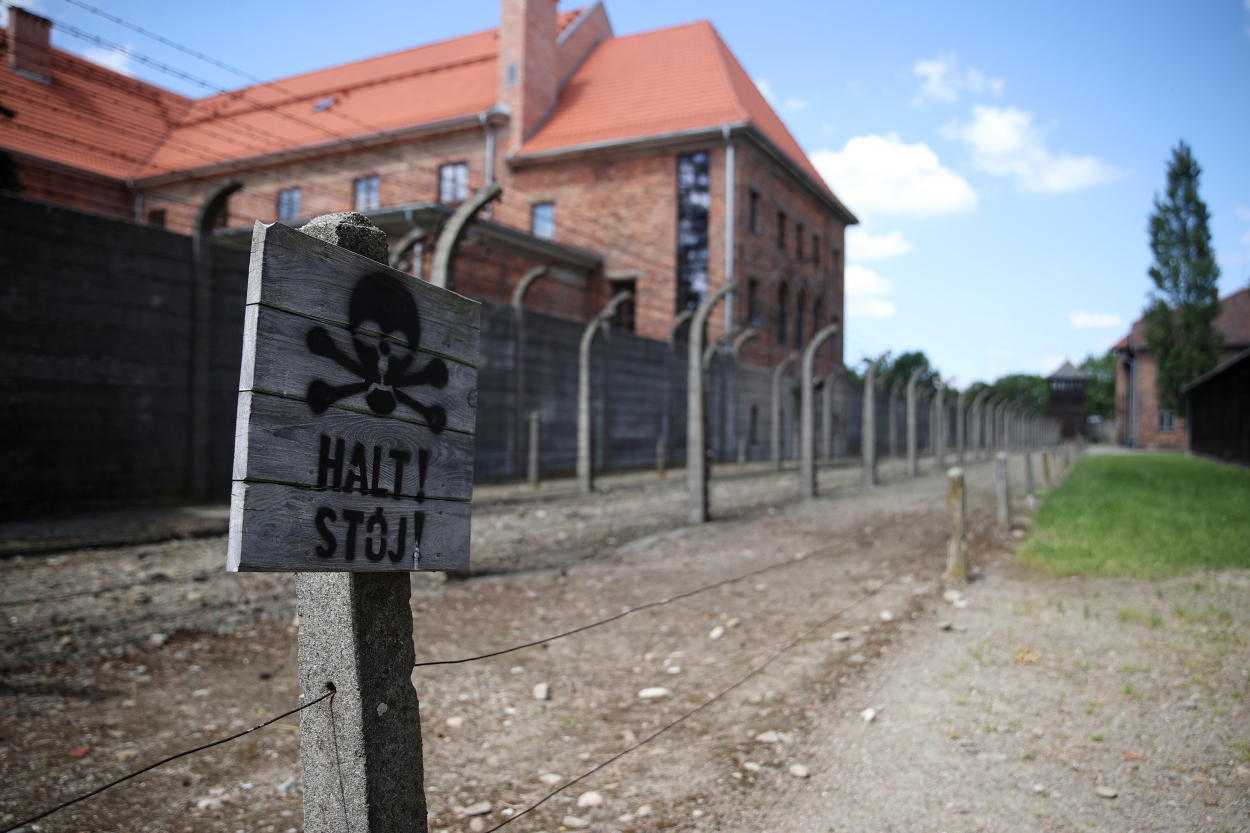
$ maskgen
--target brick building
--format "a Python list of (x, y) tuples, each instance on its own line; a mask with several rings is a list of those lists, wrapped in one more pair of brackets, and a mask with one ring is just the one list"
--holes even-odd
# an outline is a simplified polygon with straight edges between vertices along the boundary
[[(1117, 353), (1116, 398), (1117, 442), (1132, 447), (1184, 450), (1187, 446), (1186, 427), (1183, 416), (1159, 407), (1157, 389), (1157, 360), (1146, 344), (1145, 321), (1140, 319), (1132, 325), (1131, 331), (1112, 348)], [(1213, 326), (1223, 335), (1224, 343), (1218, 364), (1230, 360), (1250, 346), (1250, 289), (1243, 289), (1224, 298)]]
[[(712, 339), (757, 323), (765, 332), (742, 350), (746, 362), (770, 366), (828, 322), (842, 320), (844, 229), (856, 219), (837, 199), (710, 23), (700, 22), (625, 36), (614, 34), (603, 3), (559, 13), (554, 0), (501, 0), (501, 27), (196, 100), (109, 71), (49, 46), (49, 22), (19, 9), (11, 14), (1, 98), (18, 116), (0, 120), (0, 144), (16, 157), (26, 196), (187, 232), (207, 196), (231, 179), (243, 183), (218, 221), (220, 239), (245, 245), (254, 220), (296, 223), (312, 215), (355, 208), (369, 215), (396, 240), (416, 227), (428, 234), (413, 250), (413, 272), (426, 273), (438, 231), (458, 203), (483, 184), (498, 181), (504, 193), (471, 228), (456, 265), (457, 289), (467, 295), (506, 302), (523, 274), (535, 265), (549, 265), (551, 277), (537, 282), (526, 307), (578, 319), (589, 318), (616, 289), (632, 288), (636, 300), (616, 322), (649, 338), (665, 339), (675, 316), (732, 277), (739, 287), (708, 326)], [(836, 337), (821, 372), (842, 364), (842, 339)]]

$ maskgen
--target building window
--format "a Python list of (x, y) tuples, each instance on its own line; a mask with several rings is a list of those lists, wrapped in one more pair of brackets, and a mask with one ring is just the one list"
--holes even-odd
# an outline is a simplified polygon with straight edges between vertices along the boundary
[(1175, 430), (1175, 415), (1171, 410), (1163, 409), (1158, 410), (1158, 430), (1166, 432), (1171, 432)]
[(749, 192), (748, 206), (749, 204), (749, 229), (752, 234), (757, 234), (761, 233), (760, 213), (760, 193), (752, 188)]
[(423, 242), (415, 242), (410, 251), (410, 271), (412, 275), (418, 279), (424, 279), (424, 246)]
[(278, 194), (277, 207), (277, 216), (279, 220), (295, 220), (301, 216), (301, 190), (298, 186), (280, 190)]
[(778, 292), (776, 312), (776, 343), (783, 346), (787, 343), (787, 334), (788, 292), (787, 285), (783, 283), (778, 287)]
[(439, 202), (446, 204), (460, 203), (468, 197), (468, 164), (464, 162), (453, 163), (441, 165), (438, 170), (439, 178)]
[(758, 292), (760, 283), (758, 278), (752, 277), (748, 279), (745, 322), (748, 326), (753, 324), (759, 320)]
[(796, 222), (796, 255), (800, 260), (804, 255), (804, 239), (805, 227), (802, 222)]
[(555, 205), (551, 202), (534, 204), (531, 208), (531, 234), (536, 237), (548, 240), (554, 239), (555, 233)]
[(379, 178), (376, 174), (355, 179), (353, 184), (354, 200), (355, 211), (364, 212), (376, 210), (380, 205)]
[(153, 209), (147, 212), (147, 223), (152, 226), (162, 228), (166, 227), (166, 209)]
[(704, 151), (677, 156), (677, 279), (676, 308), (678, 312), (698, 305), (707, 294), (709, 253), (708, 233), (710, 201), (709, 178), (709, 154)]
[(629, 294), (629, 298), (618, 305), (611, 323), (612, 327), (619, 330), (629, 332), (635, 332), (636, 312), (636, 279), (615, 279), (610, 282), (613, 296), (624, 292)]
[(800, 289), (797, 296), (795, 324), (795, 338), (794, 345), (796, 349), (802, 349), (804, 345), (804, 341), (806, 294), (804, 290)]
[(785, 210), (779, 209), (777, 213), (777, 244), (778, 248), (784, 251), (786, 249), (787, 217)]

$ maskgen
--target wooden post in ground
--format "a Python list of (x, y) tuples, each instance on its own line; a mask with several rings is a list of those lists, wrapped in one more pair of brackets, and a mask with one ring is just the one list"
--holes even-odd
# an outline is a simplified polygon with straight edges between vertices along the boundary
[(800, 461), (800, 496), (808, 498), (815, 497), (817, 493), (816, 472), (815, 425), (813, 380), (815, 357), (816, 352), (826, 340), (839, 331), (839, 324), (829, 324), (817, 332), (803, 352), (801, 368)]
[(798, 353), (790, 353), (779, 362), (773, 371), (771, 392), (770, 435), (770, 454), (773, 465), (776, 470), (781, 470), (783, 466), (783, 446), (784, 434), (782, 422), (783, 418), (782, 399), (782, 387), (785, 371), (798, 357)]
[(1042, 463), (1043, 485), (1044, 489), (1049, 492), (1053, 489), (1052, 481), (1049, 450), (1043, 450), (1042, 455)]
[(692, 523), (704, 523), (710, 519), (708, 492), (710, 469), (707, 457), (707, 423), (702, 360), (704, 328), (712, 308), (735, 287), (733, 280), (728, 280), (700, 304), (691, 320), (689, 333), (687, 371), (687, 438), (686, 461), (689, 518)]
[[(300, 748), (304, 794), (303, 829), (311, 833), (408, 833), (427, 830), (418, 697), (411, 680), (415, 656), (408, 570), (467, 568), (479, 330), (478, 304), (386, 267), (386, 235), (362, 215), (352, 212), (315, 218), (300, 233), (280, 225), (256, 225), (249, 276), (227, 569), (294, 571), (299, 619), (298, 663), (301, 697), (305, 702), (333, 691), (331, 699), (301, 712)], [(439, 356), (426, 353), (421, 331), (440, 331)]]
[(914, 370), (908, 380), (906, 389), (907, 455), (907, 473), (912, 476), (916, 476), (918, 472), (917, 455), (917, 424), (916, 401), (916, 385), (921, 375), (927, 371), (927, 366), (922, 365)]
[(540, 479), (539, 465), (540, 461), (540, 416), (537, 410), (529, 412), (527, 483), (532, 490), (538, 490)]
[(959, 466), (948, 471), (948, 511), (950, 519), (950, 536), (948, 544), (948, 556), (945, 577), (949, 580), (961, 582), (967, 580), (967, 563), (965, 521), (966, 503), (963, 471)]
[(1026, 448), (1023, 455), (1025, 478), (1026, 499), (1028, 504), (1031, 508), (1035, 506), (1037, 501), (1035, 489), (1034, 476), (1032, 460), (1032, 453)]
[(579, 346), (577, 447), (577, 475), (581, 490), (587, 494), (594, 490), (593, 434), (591, 388), (591, 350), (594, 338), (599, 329), (604, 328), (618, 307), (633, 295), (629, 292), (617, 292), (584, 329)]
[(997, 518), (998, 524), (1005, 529), (1010, 529), (1012, 520), (1010, 490), (1007, 464), (1009, 455), (1000, 450), (996, 455), (995, 483)]
[(889, 356), (887, 351), (869, 363), (865, 373), (861, 436), (861, 453), (863, 469), (863, 484), (871, 488), (877, 485), (877, 456), (875, 396), (877, 371), (880, 365)]

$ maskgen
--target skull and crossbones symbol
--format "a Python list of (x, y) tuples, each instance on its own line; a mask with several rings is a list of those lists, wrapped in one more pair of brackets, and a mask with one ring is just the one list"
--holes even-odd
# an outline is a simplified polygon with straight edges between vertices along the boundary
[(441, 389), (448, 381), (448, 365), (440, 358), (433, 358), (418, 370), (414, 370), (420, 336), (420, 318), (416, 303), (408, 291), (393, 277), (383, 274), (370, 274), (359, 279), (352, 292), (349, 303), (349, 322), (354, 358), (339, 347), (325, 327), (317, 326), (307, 331), (306, 342), (311, 353), (329, 359), (358, 377), (360, 381), (335, 386), (321, 380), (313, 380), (308, 387), (307, 399), (314, 413), (320, 414), (337, 401), (366, 391), (365, 401), (374, 413), (387, 416), (402, 402), (425, 419), (432, 431), (441, 432), (447, 423), (446, 410), (440, 405), (425, 405), (407, 394), (402, 388), (425, 385)]

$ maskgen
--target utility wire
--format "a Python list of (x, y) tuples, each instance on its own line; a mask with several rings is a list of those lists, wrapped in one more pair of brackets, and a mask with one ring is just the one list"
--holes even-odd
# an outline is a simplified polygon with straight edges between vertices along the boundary
[(131, 779), (178, 759), (233, 741), (310, 707), (334, 696), (335, 692), (332, 688), (321, 696), (309, 702), (274, 717), (264, 722), (238, 733), (170, 756), (116, 779), (93, 790), (75, 797), (4, 829), (1, 833), (9, 833), (99, 794)]
[[(623, 757), (655, 740), (706, 709), (761, 673), (774, 662), (811, 635), (842, 615), (865, 601), (879, 591), (878, 587), (841, 608), (804, 631), (771, 654), (762, 662), (732, 683), (695, 707), (636, 743), (628, 747), (548, 793), (536, 802), (497, 825), (488, 829), (484, 833), (493, 833), (538, 808), (555, 796), (583, 781)], [(892, 583), (896, 579), (891, 579), (880, 586)]]

